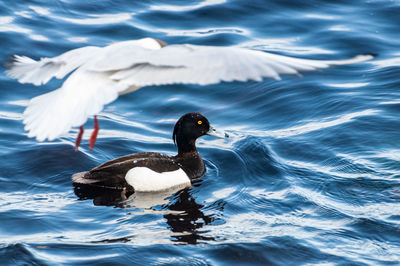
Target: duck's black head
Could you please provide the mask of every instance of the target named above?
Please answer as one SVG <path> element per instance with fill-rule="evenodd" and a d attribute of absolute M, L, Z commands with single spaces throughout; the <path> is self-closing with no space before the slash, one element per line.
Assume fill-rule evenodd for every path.
<path fill-rule="evenodd" d="M 180 154 L 182 153 L 196 151 L 195 142 L 198 137 L 205 135 L 209 132 L 211 127 L 206 117 L 199 113 L 194 112 L 192 113 L 188 113 L 184 115 L 179 119 L 175 125 L 173 133 L 173 137 L 174 143 L 176 143 L 178 147 L 178 153 Z"/>

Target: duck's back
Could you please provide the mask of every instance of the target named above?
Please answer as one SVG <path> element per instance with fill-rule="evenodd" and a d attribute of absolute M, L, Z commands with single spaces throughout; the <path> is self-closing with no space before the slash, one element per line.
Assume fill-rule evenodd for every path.
<path fill-rule="evenodd" d="M 86 172 L 75 173 L 72 178 L 75 183 L 99 186 L 120 189 L 134 190 L 134 186 L 128 181 L 135 179 L 134 176 L 141 175 L 141 180 L 148 180 L 152 178 L 151 172 L 155 177 L 158 174 L 162 175 L 164 173 L 179 173 L 178 170 L 180 170 L 184 173 L 180 167 L 173 158 L 167 156 L 162 154 L 150 152 L 144 152 L 123 156 L 107 162 Z M 166 178 L 171 177 L 171 174 L 166 174 Z"/>

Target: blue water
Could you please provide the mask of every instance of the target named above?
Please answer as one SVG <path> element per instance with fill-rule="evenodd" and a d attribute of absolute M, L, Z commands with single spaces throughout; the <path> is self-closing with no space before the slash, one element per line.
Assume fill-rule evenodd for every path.
<path fill-rule="evenodd" d="M 35 58 L 55 56 L 68 50 L 88 45 L 104 45 L 117 41 L 147 37 L 159 38 L 169 43 L 184 43 L 246 47 L 299 57 L 318 59 L 343 59 L 362 53 L 373 53 L 378 56 L 372 61 L 305 74 L 301 77 L 286 76 L 281 81 L 267 80 L 262 82 L 228 83 L 203 87 L 178 85 L 146 88 L 125 96 L 107 106 L 99 116 L 101 128 L 96 147 L 90 152 L 87 142 L 93 122 L 89 120 L 81 151 L 75 152 L 72 146 L 78 129 L 55 141 L 39 143 L 23 131 L 22 114 L 28 99 L 60 87 L 61 81 L 53 81 L 41 87 L 19 83 L 5 76 L 3 66 L 0 72 L 0 265 L 130 265 L 134 264 L 189 265 L 230 265 L 234 264 L 293 265 L 319 264 L 356 265 L 400 265 L 400 1 L 356 1 L 241 1 L 237 0 L 171 1 L 140 1 L 16 0 L 0 2 L 0 57 L 4 62 L 11 54 L 23 54 Z M 173 124 L 183 113 L 198 111 L 206 115 L 215 127 L 230 132 L 229 140 L 216 140 L 206 136 L 198 141 L 198 148 L 207 165 L 207 173 L 191 188 L 168 195 L 150 197 L 137 194 L 126 203 L 99 198 L 85 199 L 75 194 L 70 178 L 73 173 L 89 169 L 116 157 L 135 152 L 156 151 L 173 155 L 176 149 L 171 139 Z"/>

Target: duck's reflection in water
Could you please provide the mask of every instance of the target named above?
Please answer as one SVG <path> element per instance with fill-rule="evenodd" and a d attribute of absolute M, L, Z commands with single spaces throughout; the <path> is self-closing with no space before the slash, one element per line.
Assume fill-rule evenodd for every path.
<path fill-rule="evenodd" d="M 198 204 L 189 192 L 189 188 L 180 193 L 176 201 L 168 205 L 168 209 L 177 212 L 164 215 L 166 219 L 171 231 L 177 233 L 186 233 L 181 235 L 177 234 L 175 237 L 177 241 L 190 244 L 196 244 L 198 240 L 215 240 L 211 237 L 202 236 L 199 231 L 204 225 L 211 224 L 216 218 L 210 215 L 206 215 L 201 210 L 205 205 Z"/>
<path fill-rule="evenodd" d="M 155 193 L 133 193 L 127 194 L 123 191 L 85 185 L 74 184 L 74 191 L 80 200 L 92 199 L 95 206 L 114 206 L 122 208 L 137 208 L 144 209 L 146 213 L 147 211 L 162 214 L 171 231 L 171 241 L 178 243 L 195 244 L 199 241 L 215 240 L 211 237 L 201 235 L 200 229 L 205 225 L 213 223 L 217 218 L 212 215 L 207 215 L 201 210 L 205 205 L 198 204 L 192 196 L 190 188 L 172 190 Z M 107 242 L 124 242 L 129 241 L 130 236 L 122 238 L 105 241 Z M 223 205 L 218 207 L 223 209 Z"/>

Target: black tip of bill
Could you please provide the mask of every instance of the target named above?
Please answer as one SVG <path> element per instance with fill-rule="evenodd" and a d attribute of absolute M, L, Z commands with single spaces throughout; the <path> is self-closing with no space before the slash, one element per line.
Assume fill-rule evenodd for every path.
<path fill-rule="evenodd" d="M 210 136 L 217 137 L 215 138 L 220 138 L 225 139 L 223 138 L 228 138 L 229 136 L 226 132 L 222 132 L 215 129 L 214 127 L 210 126 L 210 128 L 208 132 L 206 134 Z"/>

